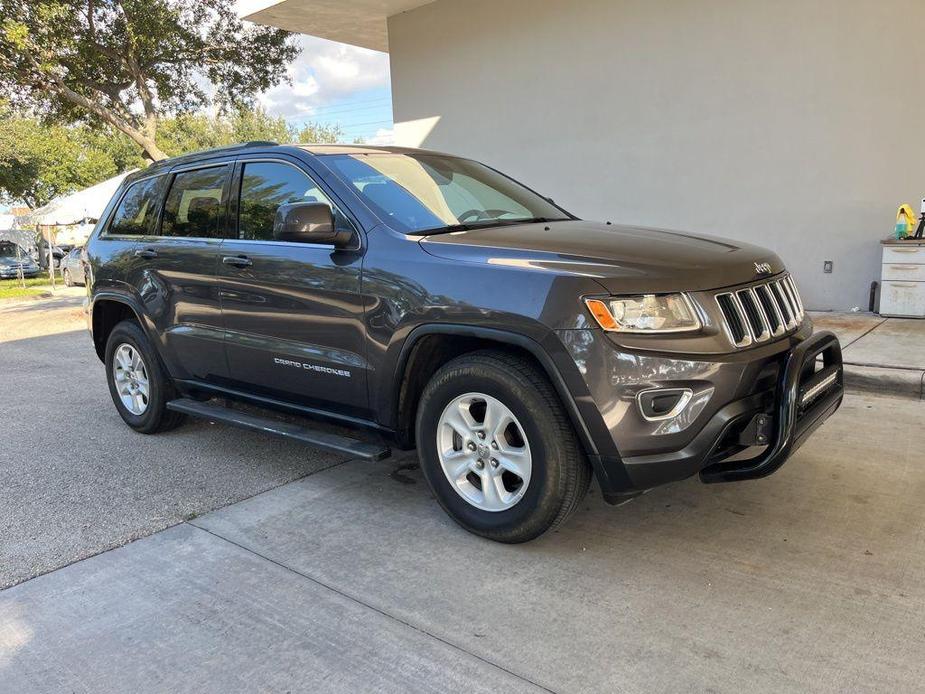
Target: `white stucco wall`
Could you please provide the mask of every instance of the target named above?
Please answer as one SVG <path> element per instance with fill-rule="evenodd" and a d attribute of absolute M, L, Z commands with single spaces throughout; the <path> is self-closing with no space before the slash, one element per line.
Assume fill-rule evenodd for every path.
<path fill-rule="evenodd" d="M 867 308 L 870 282 L 879 278 L 879 239 L 891 233 L 896 206 L 905 200 L 917 207 L 925 189 L 925 2 L 918 0 L 441 0 L 388 20 L 395 116 L 399 137 L 427 147 L 469 155 L 496 166 L 549 195 L 579 216 L 712 233 L 758 243 L 779 252 L 793 272 L 809 307 L 819 309 Z M 834 274 L 823 274 L 823 260 L 834 260 Z"/>

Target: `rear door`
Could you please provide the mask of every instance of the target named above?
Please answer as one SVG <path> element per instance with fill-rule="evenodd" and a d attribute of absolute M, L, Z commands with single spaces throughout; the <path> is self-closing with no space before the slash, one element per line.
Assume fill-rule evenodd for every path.
<path fill-rule="evenodd" d="M 176 169 L 171 172 L 156 233 L 140 240 L 133 252 L 140 262 L 133 281 L 161 340 L 161 353 L 174 378 L 216 383 L 228 373 L 222 343 L 223 339 L 217 271 L 221 242 L 227 231 L 227 210 L 233 161 L 219 161 Z"/>
<path fill-rule="evenodd" d="M 360 280 L 363 244 L 360 231 L 302 165 L 292 159 L 242 156 L 235 168 L 235 205 L 238 220 L 236 238 L 224 241 L 220 266 L 222 307 L 229 378 L 238 388 L 276 399 L 356 417 L 368 416 L 367 373 Z M 339 227 L 354 229 L 357 244 L 349 251 L 326 245 L 275 241 L 272 227 L 279 205 L 292 202 L 323 202 L 332 206 Z"/>

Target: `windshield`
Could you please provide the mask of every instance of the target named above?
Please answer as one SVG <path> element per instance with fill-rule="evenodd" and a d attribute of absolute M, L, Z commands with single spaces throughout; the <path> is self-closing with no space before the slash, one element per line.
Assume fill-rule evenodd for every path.
<path fill-rule="evenodd" d="M 554 221 L 570 219 L 568 215 L 544 198 L 505 176 L 477 162 L 453 157 L 429 154 L 374 153 L 370 154 L 325 155 L 325 163 L 356 189 L 366 204 L 393 228 L 406 233 L 414 233 L 510 224 L 531 221 Z"/>
<path fill-rule="evenodd" d="M 18 248 L 16 244 L 6 241 L 0 241 L 0 258 L 17 260 L 17 252 Z M 25 261 L 27 254 L 20 249 L 19 252 L 21 258 Z"/>

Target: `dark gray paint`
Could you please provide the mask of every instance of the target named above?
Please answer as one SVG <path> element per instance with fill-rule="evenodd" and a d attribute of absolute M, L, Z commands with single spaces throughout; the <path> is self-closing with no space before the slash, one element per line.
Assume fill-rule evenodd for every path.
<path fill-rule="evenodd" d="M 413 340 L 434 332 L 500 341 L 532 353 L 546 370 L 567 407 L 606 494 L 637 493 L 621 457 L 680 450 L 724 404 L 752 393 L 759 373 L 782 363 L 790 349 L 813 332 L 808 319 L 796 333 L 756 348 L 734 351 L 721 329 L 712 290 L 768 277 L 756 274 L 756 263 L 769 263 L 773 275 L 785 270 L 782 261 L 770 251 L 730 241 L 667 231 L 614 226 L 575 220 L 422 236 L 400 234 L 375 216 L 349 186 L 324 165 L 325 153 L 344 149 L 277 147 L 222 150 L 155 164 L 144 176 L 205 163 L 262 157 L 284 159 L 305 171 L 352 221 L 358 236 L 354 251 L 307 244 L 237 241 L 235 237 L 236 193 L 228 196 L 229 238 L 222 240 L 109 239 L 97 229 L 87 246 L 95 300 L 123 300 L 134 308 L 160 350 L 168 370 L 186 389 L 209 387 L 266 404 L 349 418 L 400 436 L 398 416 L 399 393 Z M 688 290 L 701 309 L 704 330 L 687 335 L 622 336 L 602 332 L 584 308 L 583 296 Z M 685 426 L 673 430 L 643 421 L 631 403 L 640 388 L 669 384 L 691 387 L 698 399 Z M 137 259 L 133 251 L 151 247 L 159 253 L 155 260 Z M 246 256 L 249 266 L 223 264 L 222 257 Z M 659 472 L 663 481 L 682 476 L 668 464 Z"/>

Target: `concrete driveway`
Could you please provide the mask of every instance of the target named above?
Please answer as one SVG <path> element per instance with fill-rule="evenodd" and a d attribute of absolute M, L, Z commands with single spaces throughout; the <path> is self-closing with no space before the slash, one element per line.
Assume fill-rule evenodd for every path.
<path fill-rule="evenodd" d="M 195 515 L 245 498 L 324 468 L 345 459 L 281 441 L 194 421 L 178 430 L 156 437 L 141 436 L 128 429 L 117 415 L 107 389 L 103 367 L 94 353 L 83 313 L 81 294 L 32 303 L 0 304 L 0 452 L 0 589 L 12 584 L 167 527 Z"/>
<path fill-rule="evenodd" d="M 152 440 L 129 433 L 114 414 L 85 334 L 67 333 L 0 345 L 6 375 L 8 355 L 17 353 L 20 367 L 55 369 L 61 360 L 74 359 L 88 390 L 74 408 L 59 409 L 61 433 L 94 441 L 64 466 L 43 447 L 18 449 L 23 461 L 4 460 L 0 481 L 3 527 L 0 563 L 11 576 L 32 575 L 20 563 L 54 566 L 54 552 L 39 554 L 45 537 L 55 546 L 88 555 L 169 525 L 168 529 L 0 591 L 0 689 L 17 692 L 234 691 L 722 691 L 913 691 L 925 678 L 925 526 L 921 500 L 925 491 L 925 404 L 904 400 L 851 394 L 842 409 L 778 474 L 758 482 L 707 487 L 694 480 L 659 489 L 621 508 L 606 507 L 595 492 L 566 527 L 526 546 L 502 546 L 470 536 L 451 524 L 430 497 L 413 459 L 373 464 L 327 458 L 273 441 L 199 423 Z M 17 431 L 54 403 L 19 400 Z M 139 445 L 145 445 L 142 465 L 118 466 Z M 25 526 L 36 536 L 9 543 L 8 531 L 22 539 Z M 34 372 L 16 383 L 40 386 Z M 3 413 L 13 402 L 3 389 Z"/>

